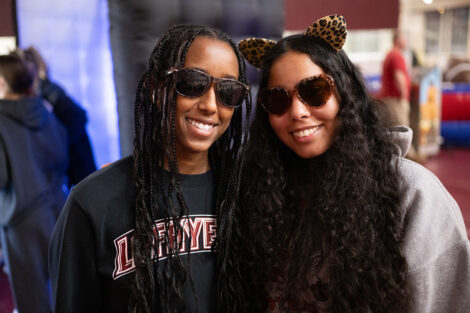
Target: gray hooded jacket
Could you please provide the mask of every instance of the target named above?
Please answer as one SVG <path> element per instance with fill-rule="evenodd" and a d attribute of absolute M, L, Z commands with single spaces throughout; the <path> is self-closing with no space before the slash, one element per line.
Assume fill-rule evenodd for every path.
<path fill-rule="evenodd" d="M 461 212 L 456 202 L 435 175 L 420 165 L 404 158 L 400 158 L 399 165 L 404 178 L 403 191 L 406 195 L 404 202 L 404 224 L 403 251 L 408 263 L 408 276 L 412 303 L 410 312 L 417 313 L 470 313 L 470 244 Z M 395 142 L 400 148 L 402 155 L 406 154 L 411 143 L 412 131 L 408 127 L 400 126 L 392 129 Z"/>

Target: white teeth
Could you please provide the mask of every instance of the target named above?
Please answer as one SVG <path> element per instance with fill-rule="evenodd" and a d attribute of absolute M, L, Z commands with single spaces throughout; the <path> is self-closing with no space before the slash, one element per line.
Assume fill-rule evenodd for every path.
<path fill-rule="evenodd" d="M 189 123 L 197 128 L 201 129 L 202 130 L 209 130 L 215 126 L 211 124 L 207 124 L 199 122 L 196 121 L 188 118 L 189 119 L 187 119 Z"/>
<path fill-rule="evenodd" d="M 309 129 L 303 130 L 292 132 L 293 136 L 296 137 L 305 137 L 310 135 L 314 133 L 320 126 L 315 126 Z"/>

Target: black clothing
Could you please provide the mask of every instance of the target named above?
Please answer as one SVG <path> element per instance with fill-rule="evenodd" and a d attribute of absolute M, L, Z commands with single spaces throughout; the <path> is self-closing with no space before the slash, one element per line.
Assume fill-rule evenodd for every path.
<path fill-rule="evenodd" d="M 67 144 L 66 133 L 59 121 L 45 109 L 41 98 L 30 98 L 19 100 L 0 100 L 0 224 L 7 225 L 12 223 L 23 214 L 27 214 L 29 210 L 55 201 L 53 195 L 59 195 L 60 201 L 63 201 L 64 195 L 62 185 L 65 179 L 65 170 L 68 164 L 66 148 Z"/>
<path fill-rule="evenodd" d="M 82 108 L 72 99 L 68 95 L 60 86 L 47 79 L 40 81 L 40 88 L 41 96 L 49 102 L 53 107 L 53 112 L 66 128 L 68 136 L 69 146 L 69 167 L 67 171 L 69 182 L 69 186 L 75 185 L 87 176 L 96 170 L 95 162 L 89 138 L 86 130 L 87 116 L 86 111 Z"/>
<path fill-rule="evenodd" d="M 8 276 L 16 307 L 20 313 L 49 313 L 51 309 L 48 279 L 47 256 L 48 242 L 61 208 L 65 201 L 65 188 L 67 161 L 67 144 L 66 131 L 57 119 L 44 107 L 42 99 L 38 98 L 16 100 L 0 100 L 0 235 Z"/>
<path fill-rule="evenodd" d="M 136 190 L 132 175 L 133 157 L 127 157 L 112 164 L 86 178 L 72 190 L 54 231 L 49 250 L 51 274 L 56 313 L 67 312 L 127 312 L 130 290 L 134 273 L 134 267 L 130 243 L 135 225 L 134 215 Z M 180 175 L 184 198 L 189 208 L 190 221 L 193 229 L 191 256 L 191 272 L 198 303 L 198 312 L 211 312 L 212 298 L 215 294 L 214 283 L 214 271 L 215 257 L 210 248 L 215 237 L 216 229 L 214 191 L 214 181 L 211 172 L 198 175 Z M 186 304 L 186 312 L 196 312 L 193 293 L 187 278 L 183 292 L 183 299 Z M 161 231 L 166 226 L 161 221 L 164 213 L 160 212 L 154 224 L 157 231 Z M 167 185 L 168 173 L 160 169 L 163 185 Z M 159 250 L 160 262 L 165 262 L 165 247 Z M 187 263 L 188 257 L 185 251 L 180 253 L 183 264 Z M 184 239 L 189 242 L 187 234 Z"/>

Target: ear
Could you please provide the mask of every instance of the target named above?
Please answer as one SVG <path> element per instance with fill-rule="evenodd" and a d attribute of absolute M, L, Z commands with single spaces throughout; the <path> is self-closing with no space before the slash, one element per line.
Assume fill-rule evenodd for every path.
<path fill-rule="evenodd" d="M 336 14 L 323 17 L 314 22 L 310 27 L 306 30 L 305 35 L 312 36 L 319 38 L 323 40 L 329 44 L 334 50 L 339 51 L 344 45 L 347 33 L 346 22 L 343 16 Z"/>
<path fill-rule="evenodd" d="M 238 45 L 240 51 L 249 63 L 255 67 L 261 70 L 262 63 L 265 56 L 271 49 L 276 43 L 276 41 L 271 40 L 263 38 L 248 38 L 241 41 Z"/>

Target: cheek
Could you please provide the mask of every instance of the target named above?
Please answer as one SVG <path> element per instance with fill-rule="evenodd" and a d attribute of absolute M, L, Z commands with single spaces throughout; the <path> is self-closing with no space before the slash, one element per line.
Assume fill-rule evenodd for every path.
<path fill-rule="evenodd" d="M 272 128 L 278 128 L 282 126 L 283 124 L 283 115 L 279 116 L 274 115 L 272 114 L 268 114 L 268 116 L 269 122 Z"/>
<path fill-rule="evenodd" d="M 278 137 L 282 140 L 284 135 L 287 134 L 288 125 L 288 121 L 283 117 L 285 116 L 280 116 L 272 115 L 270 114 L 268 118 L 271 126 L 274 131 Z"/>
<path fill-rule="evenodd" d="M 333 95 L 332 99 L 331 97 L 332 105 L 332 109 L 335 119 L 339 111 L 340 105 L 339 95 L 336 94 L 336 91 Z"/>
<path fill-rule="evenodd" d="M 192 100 L 194 99 L 187 98 L 180 95 L 177 95 L 176 102 L 176 113 L 177 115 L 183 113 L 192 107 Z"/>
<path fill-rule="evenodd" d="M 226 107 L 222 105 L 221 104 L 218 108 L 219 114 L 219 118 L 221 122 L 221 123 L 226 124 L 226 126 L 227 128 L 235 111 L 235 109 Z"/>
<path fill-rule="evenodd" d="M 323 108 L 325 109 L 319 111 L 319 113 L 324 120 L 331 120 L 336 119 L 336 117 L 339 111 L 339 104 L 338 97 L 334 94 L 328 101 Z"/>
<path fill-rule="evenodd" d="M 268 117 L 269 123 L 274 131 L 277 133 L 277 130 L 279 127 L 280 122 L 278 117 L 272 116 L 274 115 L 269 114 Z"/>

